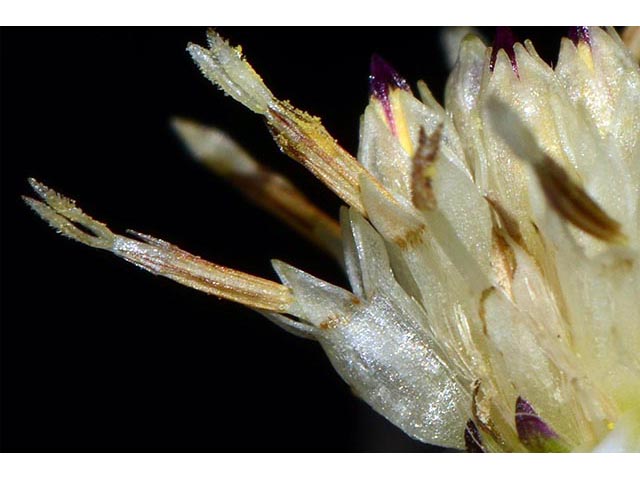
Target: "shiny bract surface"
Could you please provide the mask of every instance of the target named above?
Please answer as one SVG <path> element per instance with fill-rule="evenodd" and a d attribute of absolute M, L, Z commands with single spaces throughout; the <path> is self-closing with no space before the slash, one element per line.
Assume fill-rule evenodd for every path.
<path fill-rule="evenodd" d="M 431 444 L 475 451 L 640 451 L 640 170 L 640 74 L 638 60 L 613 29 L 581 28 L 562 40 L 557 66 L 552 68 L 537 55 L 532 42 L 517 43 L 503 30 L 494 49 L 470 34 L 461 41 L 442 108 L 422 81 L 418 83 L 419 100 L 390 65 L 377 57 L 372 63 L 371 97 L 361 121 L 359 150 L 355 158 L 336 143 L 318 119 L 274 97 L 237 48 L 209 30 L 207 48 L 192 44 L 187 49 L 205 76 L 228 95 L 264 118 L 282 151 L 305 166 L 345 202 L 339 225 L 318 209 L 284 178 L 260 166 L 226 135 L 184 120 L 176 120 L 176 128 L 195 156 L 332 255 L 346 268 L 352 292 L 336 287 L 281 262 L 273 262 L 282 285 L 207 262 L 161 240 L 135 233 L 136 239 L 115 234 L 60 195 L 35 181 L 31 183 L 42 200 L 27 199 L 35 211 L 63 234 L 94 247 L 107 250 L 147 270 L 195 288 L 254 308 L 288 331 L 319 341 L 340 376 L 372 407 L 414 438 Z"/>

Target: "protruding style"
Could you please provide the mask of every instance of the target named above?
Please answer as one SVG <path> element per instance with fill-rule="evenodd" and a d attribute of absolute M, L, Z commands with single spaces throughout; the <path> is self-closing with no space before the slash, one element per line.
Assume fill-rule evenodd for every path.
<path fill-rule="evenodd" d="M 129 232 L 139 240 L 115 234 L 105 225 L 95 220 L 76 207 L 74 202 L 35 180 L 30 178 L 31 184 L 37 194 L 42 198 L 43 202 L 30 198 L 24 198 L 31 208 L 61 234 L 95 248 L 107 250 L 124 259 L 154 274 L 163 276 L 200 291 L 243 304 L 253 308 L 277 312 L 287 312 L 294 299 L 289 289 L 281 284 L 208 262 L 164 241 L 140 233 Z"/>
<path fill-rule="evenodd" d="M 339 224 L 316 206 L 297 188 L 286 178 L 254 160 L 249 154 L 230 137 L 222 131 L 186 119 L 176 118 L 173 122 L 173 127 L 194 157 L 218 175 L 225 179 L 257 205 L 274 215 L 329 254 L 341 263 L 343 258 Z"/>
<path fill-rule="evenodd" d="M 43 200 L 26 199 L 33 209 L 62 234 L 96 248 L 105 249 L 149 271 L 203 291 L 250 306 L 289 332 L 319 341 L 336 370 L 357 395 L 409 435 L 427 443 L 472 451 L 542 452 L 640 449 L 640 256 L 640 70 L 636 59 L 613 29 L 579 28 L 562 40 L 558 63 L 552 67 L 541 59 L 530 42 L 517 43 L 509 29 L 498 29 L 492 50 L 476 37 L 463 38 L 442 108 L 423 82 L 418 87 L 422 101 L 413 96 L 406 81 L 380 57 L 372 58 L 369 102 L 363 115 L 357 160 L 337 144 L 316 118 L 275 97 L 240 53 L 213 31 L 208 31 L 209 48 L 192 45 L 187 48 L 205 76 L 222 90 L 264 118 L 280 148 L 310 170 L 348 205 L 342 209 L 340 229 L 285 178 L 260 165 L 224 133 L 183 120 L 174 124 L 192 154 L 258 204 L 337 257 L 341 254 L 352 291 L 329 284 L 283 262 L 272 261 L 282 284 L 206 262 L 167 243 L 145 235 L 120 236 L 82 212 L 74 203 L 33 180 L 31 184 Z M 625 33 L 625 42 L 630 46 L 638 35 Z"/>

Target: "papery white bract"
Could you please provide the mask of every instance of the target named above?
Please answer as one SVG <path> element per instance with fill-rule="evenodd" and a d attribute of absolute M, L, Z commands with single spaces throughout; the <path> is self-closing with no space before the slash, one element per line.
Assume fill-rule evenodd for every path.
<path fill-rule="evenodd" d="M 108 250 L 141 267 L 197 289 L 250 306 L 290 332 L 319 341 L 339 374 L 368 404 L 414 438 L 441 446 L 478 451 L 640 450 L 640 73 L 637 62 L 613 29 L 579 28 L 562 41 L 558 63 L 553 69 L 538 56 L 532 44 L 500 40 L 493 49 L 471 35 L 461 41 L 458 58 L 447 84 L 444 108 L 437 103 L 424 83 L 417 84 L 421 99 L 414 97 L 406 81 L 379 56 L 372 59 L 370 101 L 362 119 L 357 159 L 340 147 L 316 118 L 274 97 L 240 52 L 213 31 L 208 32 L 209 48 L 191 44 L 187 49 L 206 77 L 230 96 L 264 118 L 281 150 L 308 168 L 346 203 L 339 224 L 314 206 L 288 180 L 258 164 L 225 134 L 186 120 L 175 120 L 176 130 L 196 157 L 336 258 L 345 266 L 353 291 L 335 287 L 281 262 L 273 262 L 282 285 L 207 262 L 162 241 L 136 233 L 137 239 L 117 235 L 79 210 L 72 202 L 33 180 L 32 185 L 44 201 L 27 200 L 37 213 L 64 234 L 94 247 Z"/>

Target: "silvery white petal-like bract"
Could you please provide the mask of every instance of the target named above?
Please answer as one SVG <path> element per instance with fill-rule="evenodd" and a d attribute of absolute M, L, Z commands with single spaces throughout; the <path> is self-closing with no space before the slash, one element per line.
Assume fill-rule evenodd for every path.
<path fill-rule="evenodd" d="M 441 446 L 480 451 L 640 451 L 640 77 L 634 33 L 625 34 L 630 51 L 613 29 L 583 28 L 562 42 L 556 67 L 544 63 L 529 40 L 493 49 L 476 37 L 457 31 L 444 37 L 449 58 L 457 58 L 447 84 L 443 109 L 424 83 L 417 84 L 421 99 L 415 98 L 406 82 L 379 56 L 372 60 L 371 97 L 360 124 L 360 147 L 356 158 L 341 148 L 323 127 L 320 120 L 274 97 L 240 52 L 213 31 L 208 31 L 208 48 L 190 44 L 188 51 L 205 76 L 234 99 L 264 118 L 282 151 L 305 166 L 345 202 L 340 224 L 316 207 L 284 177 L 263 167 L 224 133 L 183 119 L 175 121 L 175 129 L 198 159 L 239 188 L 260 207 L 274 214 L 338 259 L 347 272 L 352 292 L 334 286 L 281 262 L 273 261 L 281 284 L 207 262 L 161 240 L 135 233 L 134 238 L 118 235 L 82 212 L 74 203 L 33 180 L 32 185 L 42 200 L 26 199 L 35 211 L 63 234 L 97 248 L 109 250 L 140 267 L 192 287 L 252 307 L 289 332 L 319 341 L 340 376 L 372 407 L 414 438 Z"/>

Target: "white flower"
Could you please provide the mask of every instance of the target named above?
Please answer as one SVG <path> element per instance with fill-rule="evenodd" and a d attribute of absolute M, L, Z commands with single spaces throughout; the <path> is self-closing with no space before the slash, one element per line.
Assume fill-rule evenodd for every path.
<path fill-rule="evenodd" d="M 189 45 L 189 52 L 206 77 L 239 102 L 265 118 L 277 143 L 286 154 L 303 164 L 345 202 L 340 225 L 311 204 L 289 181 L 259 165 L 224 133 L 180 119 L 174 124 L 194 155 L 342 262 L 351 282 L 352 292 L 335 287 L 281 262 L 274 262 L 281 284 L 215 265 L 147 235 L 119 236 L 83 213 L 69 200 L 35 181 L 31 184 L 44 201 L 26 200 L 40 215 L 63 234 L 97 248 L 105 249 L 143 268 L 205 292 L 248 305 L 287 330 L 320 342 L 340 376 L 372 407 L 417 440 L 441 446 L 486 451 L 640 450 L 640 82 L 639 65 L 613 29 L 577 29 L 573 39 L 563 39 L 555 69 L 540 59 L 530 42 L 498 41 L 505 49 L 490 49 L 472 35 L 464 39 L 447 85 L 444 109 L 435 101 L 424 82 L 418 84 L 421 101 L 414 97 L 407 83 L 381 58 L 372 59 L 371 99 L 362 119 L 357 160 L 334 142 L 319 120 L 275 98 L 239 52 L 211 30 L 208 34 L 209 48 Z"/>

